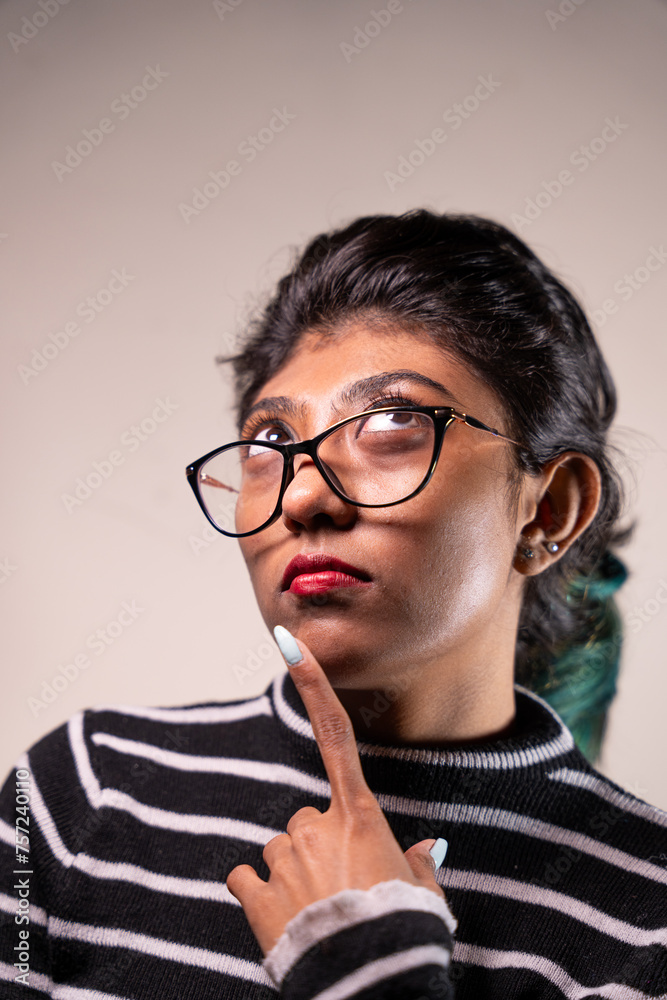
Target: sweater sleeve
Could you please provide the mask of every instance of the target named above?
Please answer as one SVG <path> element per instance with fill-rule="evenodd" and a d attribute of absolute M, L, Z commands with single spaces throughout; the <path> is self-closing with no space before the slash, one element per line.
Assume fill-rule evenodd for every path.
<path fill-rule="evenodd" d="M 350 1000 L 362 994 L 365 1000 L 448 1000 L 454 996 L 448 971 L 456 922 L 445 901 L 430 890 L 398 879 L 378 883 L 367 890 L 348 889 L 308 905 L 289 921 L 282 935 L 262 963 L 284 1000 L 310 1000 L 331 989 L 331 996 L 344 996 Z"/>

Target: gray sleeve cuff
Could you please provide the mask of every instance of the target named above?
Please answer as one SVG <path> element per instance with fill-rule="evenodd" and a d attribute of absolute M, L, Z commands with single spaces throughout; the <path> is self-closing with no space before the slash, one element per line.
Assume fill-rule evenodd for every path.
<path fill-rule="evenodd" d="M 393 912 L 411 910 L 430 913 L 440 917 L 452 936 L 456 930 L 457 922 L 444 899 L 425 887 L 414 885 L 400 878 L 378 883 L 366 890 L 345 889 L 331 896 L 309 904 L 287 923 L 282 935 L 263 961 L 263 966 L 279 989 L 287 973 L 312 946 L 340 930 Z M 446 966 L 449 960 L 449 953 L 442 947 L 442 964 Z"/>

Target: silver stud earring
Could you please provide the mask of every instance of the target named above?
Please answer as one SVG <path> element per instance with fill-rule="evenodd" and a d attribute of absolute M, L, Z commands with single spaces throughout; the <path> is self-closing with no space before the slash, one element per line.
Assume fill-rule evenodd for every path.
<path fill-rule="evenodd" d="M 555 553 L 559 551 L 559 544 L 556 542 L 548 542 L 546 545 L 547 550 L 551 553 Z"/>

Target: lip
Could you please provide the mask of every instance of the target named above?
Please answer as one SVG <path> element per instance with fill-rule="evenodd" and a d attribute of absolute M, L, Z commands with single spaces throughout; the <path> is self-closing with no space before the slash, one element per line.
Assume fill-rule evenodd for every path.
<path fill-rule="evenodd" d="M 333 588 L 367 585 L 372 580 L 368 573 L 331 555 L 324 553 L 298 554 L 288 564 L 284 572 L 281 590 L 301 595 L 320 593 Z"/>

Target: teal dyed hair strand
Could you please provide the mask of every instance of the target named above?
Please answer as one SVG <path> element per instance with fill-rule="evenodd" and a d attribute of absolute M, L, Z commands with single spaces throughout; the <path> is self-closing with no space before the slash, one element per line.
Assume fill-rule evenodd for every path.
<path fill-rule="evenodd" d="M 532 688 L 551 705 L 571 731 L 578 747 L 592 765 L 598 759 L 606 726 L 608 710 L 616 693 L 623 633 L 621 620 L 613 595 L 627 578 L 627 569 L 612 552 L 606 552 L 594 572 L 587 576 L 578 576 L 568 585 L 566 597 L 568 603 L 578 602 L 587 612 L 589 626 L 588 635 L 571 642 L 555 654 L 551 663 L 534 678 Z"/>

